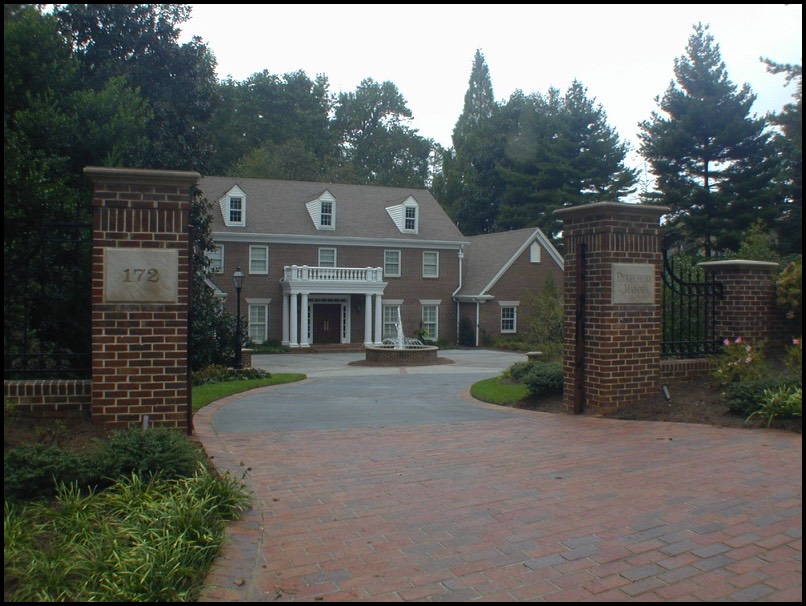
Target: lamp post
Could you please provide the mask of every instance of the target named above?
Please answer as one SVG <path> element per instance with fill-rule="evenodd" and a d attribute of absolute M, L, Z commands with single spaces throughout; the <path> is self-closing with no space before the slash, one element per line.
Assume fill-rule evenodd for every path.
<path fill-rule="evenodd" d="M 241 291 L 244 283 L 245 275 L 241 270 L 239 265 L 236 271 L 233 275 L 233 281 L 236 292 L 236 339 L 235 348 L 234 369 L 242 369 L 243 365 L 242 360 L 242 337 L 241 314 L 240 307 Z"/>

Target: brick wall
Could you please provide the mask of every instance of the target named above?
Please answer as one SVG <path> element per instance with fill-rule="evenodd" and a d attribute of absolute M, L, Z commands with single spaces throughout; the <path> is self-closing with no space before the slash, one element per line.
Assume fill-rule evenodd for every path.
<path fill-rule="evenodd" d="M 77 414 L 90 414 L 91 408 L 92 382 L 88 380 L 34 380 L 24 381 L 4 380 L 4 402 L 13 402 L 20 413 L 29 416 L 56 417 Z"/>
<path fill-rule="evenodd" d="M 92 287 L 92 418 L 94 423 L 109 429 L 122 428 L 141 424 L 144 415 L 148 415 L 152 425 L 191 429 L 188 357 L 187 352 L 190 287 L 190 254 L 189 227 L 190 189 L 201 176 L 194 172 L 111 169 L 90 167 L 84 170 L 93 183 L 93 221 L 94 225 Z M 136 266 L 141 251 L 176 251 L 176 284 L 164 284 L 176 289 L 174 300 L 155 302 L 151 294 L 123 302 L 110 299 L 112 278 L 107 275 L 115 249 L 131 257 Z M 142 268 L 133 266 L 124 270 L 140 279 Z M 171 266 L 162 276 L 173 275 Z"/>

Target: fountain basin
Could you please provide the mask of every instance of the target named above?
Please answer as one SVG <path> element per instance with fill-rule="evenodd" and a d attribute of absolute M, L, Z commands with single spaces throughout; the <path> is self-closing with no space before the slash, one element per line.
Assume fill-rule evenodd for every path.
<path fill-rule="evenodd" d="M 438 348 L 434 346 L 423 345 L 400 348 L 387 345 L 367 345 L 365 348 L 365 355 L 367 363 L 382 366 L 412 366 L 437 364 L 441 362 L 437 356 Z"/>

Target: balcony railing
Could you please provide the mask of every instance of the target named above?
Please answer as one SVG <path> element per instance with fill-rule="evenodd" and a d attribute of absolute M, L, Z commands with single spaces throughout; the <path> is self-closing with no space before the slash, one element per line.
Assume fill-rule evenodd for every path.
<path fill-rule="evenodd" d="M 382 282 L 383 275 L 382 268 L 378 267 L 353 268 L 343 267 L 324 267 L 301 265 L 284 266 L 284 282 L 300 281 L 366 283 L 377 283 Z"/>

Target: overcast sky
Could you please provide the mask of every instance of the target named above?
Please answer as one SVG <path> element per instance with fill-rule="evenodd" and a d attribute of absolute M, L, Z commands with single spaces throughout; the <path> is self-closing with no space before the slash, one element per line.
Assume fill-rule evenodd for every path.
<path fill-rule="evenodd" d="M 354 91 L 363 78 L 394 82 L 413 113 L 412 128 L 450 148 L 452 129 L 460 116 L 476 49 L 481 49 L 488 65 L 496 99 L 506 100 L 514 90 L 545 93 L 551 86 L 565 91 L 575 78 L 587 87 L 589 97 L 601 105 L 622 139 L 637 147 L 638 122 L 648 119 L 673 77 L 673 59 L 683 55 L 695 23 L 709 24 L 733 84 L 748 84 L 758 97 L 754 110 L 760 115 L 781 109 L 792 97 L 794 87 L 784 88 L 784 77 L 769 74 L 758 58 L 765 57 L 781 63 L 802 63 L 802 5 L 770 4 L 633 5 L 397 4 L 294 4 L 194 4 L 190 21 L 182 25 L 182 42 L 199 35 L 217 58 L 219 79 L 231 76 L 239 82 L 264 69 L 276 75 L 302 70 L 311 78 L 323 73 L 329 79 L 331 93 Z"/>

